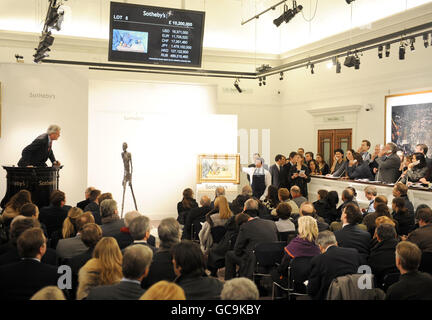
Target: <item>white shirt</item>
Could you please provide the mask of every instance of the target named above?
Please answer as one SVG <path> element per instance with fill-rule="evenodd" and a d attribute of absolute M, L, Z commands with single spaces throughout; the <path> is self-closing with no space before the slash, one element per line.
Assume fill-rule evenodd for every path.
<path fill-rule="evenodd" d="M 257 174 L 261 174 L 265 175 L 265 182 L 266 188 L 264 193 L 261 198 L 261 200 L 264 200 L 267 195 L 268 191 L 268 188 L 271 184 L 271 176 L 270 172 L 263 167 L 259 168 L 251 167 L 246 167 L 242 168 L 242 171 L 250 175 L 250 185 L 252 185 L 254 172 L 255 173 Z"/>

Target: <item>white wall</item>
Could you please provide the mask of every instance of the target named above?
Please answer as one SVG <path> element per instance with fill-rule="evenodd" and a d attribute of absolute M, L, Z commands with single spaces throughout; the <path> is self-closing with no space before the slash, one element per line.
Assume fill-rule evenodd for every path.
<path fill-rule="evenodd" d="M 47 66 L 38 66 L 0 64 L 0 79 L 3 94 L 1 115 L 2 127 L 0 142 L 1 165 L 16 165 L 21 156 L 22 149 L 47 129 L 50 124 L 58 124 L 61 128 L 61 136 L 53 145 L 53 150 L 56 157 L 64 166 L 60 174 L 60 190 L 65 191 L 68 204 L 75 205 L 78 200 L 83 200 L 87 174 L 87 114 L 88 82 L 86 72 L 71 68 Z M 0 187 L 0 197 L 4 196 L 6 189 L 6 172 L 2 168 Z M 29 94 L 46 94 L 48 98 L 31 98 Z"/>
<path fill-rule="evenodd" d="M 121 156 L 123 142 L 127 142 L 133 158 L 133 187 L 139 211 L 147 215 L 152 219 L 161 219 L 168 216 L 177 216 L 176 203 L 181 200 L 182 191 L 189 186 L 195 189 L 197 173 L 197 159 L 199 154 L 235 154 L 237 150 L 237 115 L 214 115 L 216 104 L 216 86 L 190 84 L 168 83 L 158 83 L 142 81 L 133 81 L 125 82 L 92 80 L 90 84 L 89 97 L 89 146 L 88 161 L 89 165 L 88 184 L 112 193 L 121 208 L 122 194 L 123 164 Z M 131 192 L 127 188 L 124 212 L 134 209 Z"/>

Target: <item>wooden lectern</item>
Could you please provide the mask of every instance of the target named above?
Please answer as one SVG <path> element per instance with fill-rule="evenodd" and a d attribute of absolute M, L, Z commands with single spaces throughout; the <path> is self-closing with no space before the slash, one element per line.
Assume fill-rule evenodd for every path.
<path fill-rule="evenodd" d="M 6 193 L 0 204 L 3 209 L 11 197 L 18 192 L 23 189 L 30 191 L 32 195 L 32 201 L 40 208 L 44 206 L 48 206 L 50 202 L 50 196 L 53 190 L 58 190 L 59 184 L 59 171 L 64 166 L 56 167 L 28 167 L 2 166 L 7 172 L 7 188 Z"/>

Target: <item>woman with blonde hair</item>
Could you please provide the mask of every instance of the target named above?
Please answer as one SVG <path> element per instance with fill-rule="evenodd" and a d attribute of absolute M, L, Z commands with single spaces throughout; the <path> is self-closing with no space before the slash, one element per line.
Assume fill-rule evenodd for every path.
<path fill-rule="evenodd" d="M 175 283 L 163 280 L 158 282 L 153 285 L 141 296 L 139 300 L 186 300 L 184 290 L 180 286 Z"/>
<path fill-rule="evenodd" d="M 287 285 L 287 279 L 286 277 L 288 268 L 292 259 L 303 257 L 312 257 L 320 254 L 320 250 L 318 246 L 315 242 L 318 237 L 318 229 L 317 222 L 312 216 L 301 216 L 298 220 L 298 233 L 297 237 L 290 241 L 288 245 L 284 249 L 284 256 L 281 263 L 273 274 L 273 280 L 285 286 Z"/>
<path fill-rule="evenodd" d="M 83 214 L 83 210 L 77 207 L 72 207 L 68 212 L 67 218 L 64 220 L 62 230 L 62 238 L 65 239 L 70 238 L 76 235 L 77 231 L 76 223 L 79 217 Z"/>
<path fill-rule="evenodd" d="M 213 239 L 211 233 L 211 228 L 219 226 L 224 226 L 226 223 L 233 215 L 229 207 L 228 201 L 225 196 L 221 195 L 216 198 L 214 205 L 214 209 L 206 215 L 206 221 L 203 226 L 199 233 L 199 237 L 202 250 L 206 253 L 212 247 L 213 243 Z"/>
<path fill-rule="evenodd" d="M 64 294 L 58 287 L 54 286 L 48 286 L 43 288 L 38 291 L 32 296 L 30 300 L 66 300 Z"/>
<path fill-rule="evenodd" d="M 122 269 L 122 254 L 116 240 L 112 237 L 103 237 L 97 244 L 93 252 L 93 258 L 88 261 L 79 271 L 78 278 L 79 283 L 77 293 L 77 300 L 84 299 L 88 294 L 91 288 L 102 285 L 110 285 L 118 283 L 123 278 Z"/>

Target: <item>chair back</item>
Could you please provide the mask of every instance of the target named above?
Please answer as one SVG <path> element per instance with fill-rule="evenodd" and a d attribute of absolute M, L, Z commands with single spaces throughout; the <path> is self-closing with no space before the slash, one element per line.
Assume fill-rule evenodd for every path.
<path fill-rule="evenodd" d="M 310 273 L 310 262 L 313 257 L 312 256 L 304 257 L 298 257 L 291 260 L 288 270 L 288 280 L 289 288 L 293 290 L 293 291 L 297 293 L 306 294 L 307 290 L 306 286 L 304 284 L 305 281 L 308 280 Z"/>
<path fill-rule="evenodd" d="M 398 272 L 399 273 L 394 273 L 386 274 L 383 278 L 382 283 L 380 287 L 386 292 L 389 287 L 393 284 L 399 281 L 400 273 Z"/>
<path fill-rule="evenodd" d="M 425 272 L 432 274 L 432 252 L 424 252 L 422 253 L 421 262 L 419 268 L 420 271 Z"/>
<path fill-rule="evenodd" d="M 219 243 L 222 239 L 224 236 L 226 232 L 226 228 L 223 226 L 215 226 L 217 227 L 212 227 L 210 230 L 211 236 L 212 234 L 213 243 Z"/>
<path fill-rule="evenodd" d="M 278 237 L 279 241 L 283 241 L 287 244 L 293 239 L 297 236 L 297 231 L 289 231 L 287 232 L 278 232 Z"/>
<path fill-rule="evenodd" d="M 261 267 L 272 267 L 281 262 L 284 252 L 284 248 L 286 245 L 286 243 L 282 241 L 277 241 L 275 242 L 266 242 L 258 243 L 255 247 L 254 252 L 256 259 L 257 264 Z"/>

